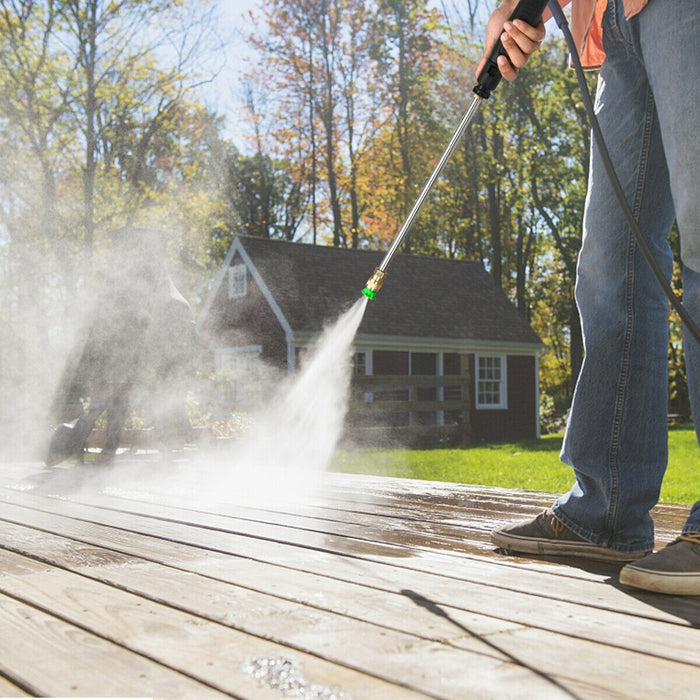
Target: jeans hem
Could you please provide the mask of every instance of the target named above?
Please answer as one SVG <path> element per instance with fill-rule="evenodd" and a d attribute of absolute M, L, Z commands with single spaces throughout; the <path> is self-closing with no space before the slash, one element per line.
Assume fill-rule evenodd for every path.
<path fill-rule="evenodd" d="M 552 508 L 552 512 L 558 520 L 564 524 L 570 531 L 594 545 L 627 554 L 647 553 L 654 550 L 654 542 L 653 537 L 647 542 L 628 544 L 612 541 L 609 537 L 601 536 L 588 528 L 584 527 L 572 520 L 562 511 L 561 507 L 555 504 Z"/>

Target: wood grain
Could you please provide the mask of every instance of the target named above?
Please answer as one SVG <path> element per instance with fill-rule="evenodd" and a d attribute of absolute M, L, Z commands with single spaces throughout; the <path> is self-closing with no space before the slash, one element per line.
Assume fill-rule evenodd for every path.
<path fill-rule="evenodd" d="M 0 478 L 0 695 L 23 694 L 109 696 L 284 698 L 280 677 L 254 678 L 253 664 L 287 664 L 297 688 L 314 686 L 319 697 L 396 699 L 433 698 L 692 698 L 700 684 L 700 600 L 631 592 L 617 584 L 618 565 L 507 557 L 493 550 L 488 532 L 502 522 L 536 513 L 552 499 L 548 494 L 370 477 L 327 475 L 323 490 L 300 502 L 272 508 L 231 503 L 186 503 L 152 490 L 122 492 L 97 487 L 74 491 L 41 488 L 45 474 L 37 465 L 12 465 Z M 660 545 L 674 537 L 687 509 L 662 505 L 654 512 Z"/>

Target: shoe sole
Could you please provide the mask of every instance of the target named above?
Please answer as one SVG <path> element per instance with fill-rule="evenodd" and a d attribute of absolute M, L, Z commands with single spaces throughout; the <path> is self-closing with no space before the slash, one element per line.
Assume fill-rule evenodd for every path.
<path fill-rule="evenodd" d="M 619 582 L 624 585 L 656 593 L 687 596 L 700 596 L 700 573 L 686 573 L 660 572 L 627 565 L 620 571 Z"/>
<path fill-rule="evenodd" d="M 624 562 L 636 561 L 649 553 L 626 553 L 598 546 L 591 543 L 532 538 L 496 532 L 492 533 L 491 539 L 496 546 L 510 553 L 555 556 L 568 556 L 596 560 Z"/>

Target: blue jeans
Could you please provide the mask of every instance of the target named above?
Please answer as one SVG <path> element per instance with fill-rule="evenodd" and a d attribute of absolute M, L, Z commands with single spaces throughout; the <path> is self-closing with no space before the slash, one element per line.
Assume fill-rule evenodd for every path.
<path fill-rule="evenodd" d="M 653 550 L 654 526 L 648 511 L 657 503 L 667 461 L 668 361 L 668 302 L 632 237 L 594 145 L 584 219 L 583 242 L 578 263 L 576 293 L 583 329 L 585 358 L 576 387 L 561 458 L 575 470 L 576 484 L 554 504 L 553 513 L 570 529 L 590 542 L 628 553 Z M 595 106 L 610 154 L 629 203 L 641 229 L 667 277 L 672 273 L 672 256 L 667 240 L 674 219 L 678 218 L 684 267 L 684 302 L 692 318 L 700 324 L 700 192 L 697 185 L 700 162 L 700 113 L 697 100 L 700 89 L 700 51 L 696 32 L 700 22 L 699 0 L 653 0 L 637 15 L 626 21 L 620 0 L 609 0 L 604 22 L 605 63 L 601 69 Z M 700 348 L 686 332 L 686 360 L 696 432 L 700 435 Z M 700 532 L 700 500 L 692 509 L 683 532 Z"/>

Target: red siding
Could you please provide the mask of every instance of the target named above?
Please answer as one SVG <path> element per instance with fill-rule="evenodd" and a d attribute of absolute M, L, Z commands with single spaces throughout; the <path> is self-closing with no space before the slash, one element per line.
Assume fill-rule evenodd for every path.
<path fill-rule="evenodd" d="M 395 351 L 373 350 L 373 375 L 398 375 L 405 376 L 409 375 L 409 355 L 408 351 Z"/>
<path fill-rule="evenodd" d="M 476 443 L 531 439 L 537 437 L 535 358 L 531 356 L 507 355 L 507 409 L 476 409 L 475 389 L 473 389 L 471 404 L 471 440 Z M 473 379 L 475 375 L 474 356 L 470 355 L 470 374 Z M 476 386 L 473 380 L 472 387 Z"/>

